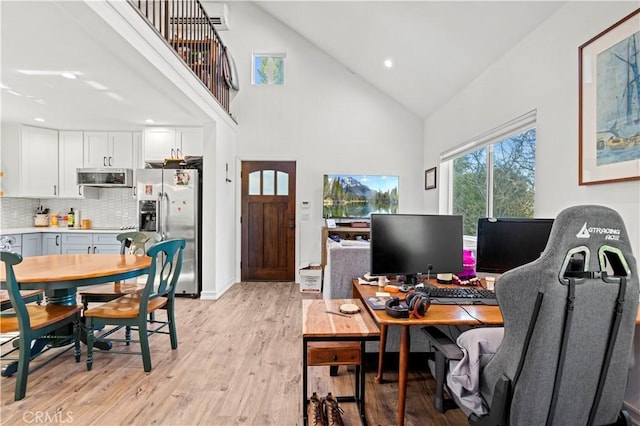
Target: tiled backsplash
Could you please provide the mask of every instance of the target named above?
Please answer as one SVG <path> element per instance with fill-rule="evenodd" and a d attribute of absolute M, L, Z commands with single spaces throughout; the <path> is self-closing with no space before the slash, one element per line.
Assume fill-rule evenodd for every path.
<path fill-rule="evenodd" d="M 0 198 L 0 230 L 8 228 L 33 226 L 34 222 L 33 217 L 39 205 L 50 209 L 50 212 L 68 213 L 71 207 L 80 212 L 79 218 L 90 219 L 93 227 L 112 227 L 117 228 L 124 226 L 137 225 L 136 210 L 136 202 L 131 189 L 113 188 L 99 188 L 99 199 L 50 199 Z"/>

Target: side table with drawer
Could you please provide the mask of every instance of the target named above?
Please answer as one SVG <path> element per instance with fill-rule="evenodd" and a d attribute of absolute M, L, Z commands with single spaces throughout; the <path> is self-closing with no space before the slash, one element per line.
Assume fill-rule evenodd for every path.
<path fill-rule="evenodd" d="M 307 425 L 308 384 L 307 371 L 309 366 L 328 366 L 355 365 L 354 396 L 337 396 L 338 402 L 356 402 L 361 422 L 366 426 L 365 409 L 365 380 L 364 357 L 366 341 L 379 340 L 380 332 L 378 327 L 360 300 L 348 299 L 306 299 L 302 301 L 303 359 L 303 425 Z M 360 308 L 360 312 L 348 315 L 340 314 L 339 309 L 341 305 L 346 303 L 355 304 Z"/>

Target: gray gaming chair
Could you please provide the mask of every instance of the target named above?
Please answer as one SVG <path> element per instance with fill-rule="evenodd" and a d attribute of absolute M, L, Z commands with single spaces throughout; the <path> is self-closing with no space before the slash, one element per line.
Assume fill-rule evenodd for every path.
<path fill-rule="evenodd" d="M 504 337 L 497 352 L 480 372 L 480 392 L 489 407 L 489 415 L 480 417 L 470 416 L 470 425 L 578 425 L 630 423 L 622 407 L 630 366 L 633 358 L 632 347 L 639 296 L 638 269 L 624 224 L 618 213 L 607 207 L 588 205 L 568 208 L 560 213 L 554 223 L 546 248 L 538 260 L 507 272 L 501 276 L 496 284 L 496 294 L 504 319 Z"/>

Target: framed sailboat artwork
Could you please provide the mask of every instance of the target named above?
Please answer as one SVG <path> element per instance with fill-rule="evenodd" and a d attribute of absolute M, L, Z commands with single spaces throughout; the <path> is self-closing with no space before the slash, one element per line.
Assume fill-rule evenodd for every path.
<path fill-rule="evenodd" d="M 579 185 L 586 185 L 608 183 L 640 179 L 640 7 L 579 47 Z"/>

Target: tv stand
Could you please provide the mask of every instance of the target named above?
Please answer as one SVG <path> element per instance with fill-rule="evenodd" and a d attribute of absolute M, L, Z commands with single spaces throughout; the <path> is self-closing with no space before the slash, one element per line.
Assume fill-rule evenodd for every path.
<path fill-rule="evenodd" d="M 341 240 L 355 240 L 360 239 L 369 241 L 370 235 L 370 228 L 355 227 L 347 226 L 338 226 L 335 228 L 329 228 L 323 225 L 322 229 L 321 248 L 321 263 L 322 267 L 326 266 L 327 260 L 326 241 L 330 235 L 337 234 Z"/>

